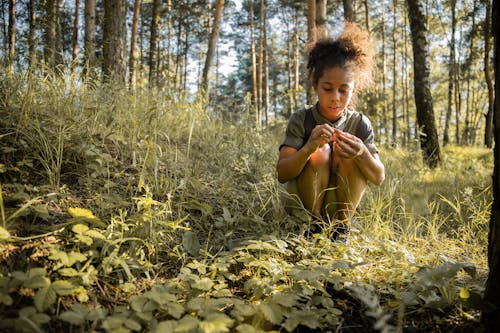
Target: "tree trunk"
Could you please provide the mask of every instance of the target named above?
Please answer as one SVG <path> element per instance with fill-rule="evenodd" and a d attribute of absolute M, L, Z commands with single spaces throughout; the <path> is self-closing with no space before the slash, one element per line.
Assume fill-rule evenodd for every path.
<path fill-rule="evenodd" d="M 16 29 L 15 23 L 16 5 L 16 1 L 14 0 L 9 0 L 9 25 L 8 29 L 9 39 L 9 72 L 12 73 L 14 72 L 15 53 Z"/>
<path fill-rule="evenodd" d="M 347 21 L 351 22 L 355 22 L 355 17 L 353 7 L 353 0 L 343 0 L 344 15 L 344 19 Z"/>
<path fill-rule="evenodd" d="M 211 33 L 210 33 L 207 53 L 203 70 L 202 79 L 202 89 L 208 96 L 208 78 L 210 70 L 213 60 L 219 36 L 220 24 L 224 6 L 224 0 L 217 0 L 216 4 L 214 20 Z"/>
<path fill-rule="evenodd" d="M 431 168 L 436 168 L 440 161 L 440 150 L 437 132 L 435 123 L 432 96 L 430 90 L 430 83 L 429 79 L 430 73 L 430 69 L 428 55 L 429 50 L 427 36 L 426 18 L 423 11 L 423 8 L 419 0 L 407 0 L 408 10 L 410 23 L 414 62 L 414 90 L 418 127 L 421 132 L 420 137 L 420 144 L 423 154 L 425 163 Z"/>
<path fill-rule="evenodd" d="M 493 203 L 491 211 L 488 244 L 488 260 L 489 272 L 484 295 L 484 301 L 485 305 L 482 314 L 482 322 L 485 326 L 486 332 L 496 332 L 498 329 L 498 318 L 500 318 L 500 84 L 495 84 L 494 114 L 493 118 L 494 126 L 494 138 L 495 142 L 494 151 L 493 195 Z M 495 58 L 494 66 L 495 70 L 495 81 L 500 83 L 500 36 L 499 32 L 500 28 L 500 5 L 498 1 L 493 1 L 492 20 L 493 25 Z"/>
<path fill-rule="evenodd" d="M 254 11 L 253 0 L 250 0 L 249 13 L 250 24 L 251 46 L 251 55 L 252 77 L 252 82 L 253 98 L 255 117 L 255 122 L 257 127 L 259 127 L 259 118 L 258 97 L 257 78 L 256 57 L 255 42 L 254 29 L 255 31 L 254 22 Z"/>
<path fill-rule="evenodd" d="M 133 19 L 132 18 L 131 37 L 130 54 L 129 63 L 129 86 L 131 90 L 134 90 L 136 85 L 136 64 L 138 56 L 136 46 L 138 26 L 139 14 L 140 14 L 141 0 L 134 0 Z"/>
<path fill-rule="evenodd" d="M 96 30 L 95 13 L 95 0 L 85 0 L 85 18 L 84 41 L 84 71 L 93 75 L 96 66 L 95 47 L 95 34 Z"/>
<path fill-rule="evenodd" d="M 326 38 L 328 35 L 327 24 L 326 26 L 327 20 L 327 0 L 316 0 L 316 21 L 317 37 L 318 39 L 322 38 Z"/>
<path fill-rule="evenodd" d="M 397 116 L 398 118 L 397 111 L 397 72 L 397 41 L 396 36 L 397 26 L 396 22 L 397 8 L 397 0 L 393 0 L 393 14 L 392 35 L 393 57 L 393 72 L 392 101 L 392 145 L 396 146 L 397 142 Z"/>
<path fill-rule="evenodd" d="M 263 121 L 263 64 L 264 42 L 263 31 L 264 23 L 263 25 L 264 7 L 264 0 L 260 0 L 259 23 L 259 45 L 257 61 L 257 79 L 258 107 L 259 113 L 258 124 L 258 128 L 262 127 Z"/>
<path fill-rule="evenodd" d="M 44 58 L 46 66 L 53 69 L 55 66 L 56 37 L 56 11 L 55 0 L 46 0 L 45 5 L 45 10 L 46 14 L 45 21 L 44 43 L 45 41 L 44 50 Z"/>
<path fill-rule="evenodd" d="M 493 125 L 493 120 L 494 102 L 495 98 L 494 93 L 494 88 L 491 76 L 490 67 L 490 59 L 491 45 L 490 41 L 491 35 L 491 4 L 490 0 L 486 0 L 486 12 L 484 34 L 484 68 L 485 80 L 487 84 L 488 92 L 488 110 L 485 116 L 485 128 L 484 143 L 486 147 L 490 148 L 492 147 Z"/>
<path fill-rule="evenodd" d="M 8 24 L 5 19 L 7 15 L 6 14 L 6 7 L 5 9 L 6 2 L 2 0 L 1 3 L 1 13 L 0 13 L 2 21 L 2 32 L 3 50 L 4 54 L 8 54 L 8 31 L 7 33 L 8 28 Z"/>
<path fill-rule="evenodd" d="M 262 30 L 263 36 L 263 42 L 264 46 L 263 53 L 264 78 L 263 87 L 264 92 L 263 101 L 263 109 L 264 125 L 266 126 L 268 125 L 269 107 L 269 101 L 270 97 L 269 93 L 269 63 L 268 54 L 267 31 L 267 26 L 266 5 L 265 0 L 261 0 L 261 18 L 263 22 L 263 32 Z"/>
<path fill-rule="evenodd" d="M 308 0 L 308 15 L 307 19 L 308 29 L 308 44 L 313 45 L 317 39 L 316 34 L 316 0 Z M 307 80 L 306 89 L 307 101 L 308 105 L 312 103 L 312 99 L 314 94 L 312 84 L 310 80 Z"/>
<path fill-rule="evenodd" d="M 449 70 L 448 89 L 448 93 L 447 110 L 445 119 L 445 123 L 443 137 L 443 146 L 447 145 L 449 142 L 449 130 L 452 112 L 453 102 L 453 97 L 455 74 L 455 42 L 456 20 L 456 0 L 450 0 L 451 18 L 451 30 L 450 49 Z"/>
<path fill-rule="evenodd" d="M 471 94 L 471 68 L 475 57 L 474 54 L 474 42 L 476 27 L 476 7 L 477 5 L 475 1 L 472 12 L 471 35 L 469 49 L 469 58 L 466 64 L 466 83 L 467 87 L 466 92 L 466 113 L 464 131 L 462 137 L 462 142 L 466 145 L 470 145 L 472 140 L 473 125 L 471 119 L 472 115 Z"/>
<path fill-rule="evenodd" d="M 64 0 L 56 0 L 55 22 L 56 28 L 56 37 L 55 44 L 56 50 L 54 55 L 55 59 L 55 66 L 58 67 L 64 63 L 64 51 L 63 34 L 62 30 L 63 28 L 62 24 L 62 20 Z"/>
<path fill-rule="evenodd" d="M 370 13 L 368 0 L 364 0 L 365 14 L 365 26 L 367 31 L 370 31 L 370 22 L 369 13 Z"/>
<path fill-rule="evenodd" d="M 34 69 L 35 59 L 36 61 L 35 42 L 35 25 L 36 21 L 35 8 L 35 0 L 30 0 L 28 4 L 29 21 L 28 42 L 29 69 Z"/>
<path fill-rule="evenodd" d="M 152 6 L 152 14 L 150 28 L 150 35 L 149 56 L 148 60 L 149 70 L 149 87 L 157 87 L 156 76 L 157 78 L 156 72 L 157 68 L 158 58 L 157 48 L 159 40 L 158 33 L 159 29 L 160 15 L 159 17 L 160 12 L 161 0 L 154 0 Z"/>
<path fill-rule="evenodd" d="M 382 38 L 382 97 L 381 95 L 382 103 L 382 126 L 381 126 L 384 130 L 385 135 L 384 135 L 386 143 L 390 142 L 389 141 L 388 120 L 387 121 L 388 116 L 387 97 L 386 99 L 387 93 L 386 79 L 387 71 L 387 62 L 386 57 L 387 59 L 386 44 L 386 32 L 385 9 L 386 11 L 385 4 L 382 9 L 382 20 L 381 24 L 382 26 L 381 30 Z"/>
<path fill-rule="evenodd" d="M 126 42 L 125 38 L 126 34 L 126 0 L 106 0 L 104 3 L 104 16 L 103 39 L 103 76 L 104 80 L 111 80 L 120 83 L 125 83 L 126 68 L 125 64 Z"/>
<path fill-rule="evenodd" d="M 73 29 L 72 36 L 72 59 L 74 63 L 77 58 L 78 54 L 78 34 L 79 16 L 79 12 L 80 0 L 75 0 L 75 13 Z"/>

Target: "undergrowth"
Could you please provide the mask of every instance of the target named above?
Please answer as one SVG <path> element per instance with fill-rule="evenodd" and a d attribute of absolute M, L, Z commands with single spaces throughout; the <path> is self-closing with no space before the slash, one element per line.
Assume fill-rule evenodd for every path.
<path fill-rule="evenodd" d="M 281 121 L 258 132 L 243 113 L 231 124 L 206 109 L 206 102 L 202 97 L 178 98 L 141 90 L 132 93 L 114 86 L 81 81 L 73 85 L 57 76 L 38 77 L 23 73 L 17 77 L 4 77 L 0 84 L 0 215 L 0 309 L 2 316 L 0 330 L 22 332 L 272 332 L 344 332 L 461 331 L 476 331 L 486 270 L 487 229 L 491 201 L 490 176 L 493 165 L 491 151 L 481 148 L 445 147 L 443 164 L 436 170 L 425 169 L 418 151 L 407 149 L 380 149 L 387 172 L 386 182 L 379 188 L 370 186 L 353 221 L 352 233 L 344 242 L 332 242 L 328 229 L 313 235 L 307 227 L 313 219 L 302 208 L 286 214 L 281 203 L 285 193 L 275 176 L 276 153 L 285 127 Z"/>

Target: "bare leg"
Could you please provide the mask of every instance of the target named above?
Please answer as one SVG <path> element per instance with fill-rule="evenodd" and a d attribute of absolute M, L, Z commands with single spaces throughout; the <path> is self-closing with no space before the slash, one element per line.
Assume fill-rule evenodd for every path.
<path fill-rule="evenodd" d="M 325 192 L 330 180 L 331 160 L 331 149 L 329 145 L 325 144 L 310 156 L 309 160 L 301 173 L 297 178 L 297 186 L 299 196 L 305 208 L 311 210 L 313 214 L 320 218 Z"/>
<path fill-rule="evenodd" d="M 354 213 L 365 191 L 368 182 L 354 161 L 349 159 L 345 159 L 338 157 L 333 154 L 332 173 L 330 183 L 335 189 L 334 197 L 335 203 L 330 202 L 331 197 L 327 197 L 327 201 L 326 210 L 328 215 L 332 220 L 336 220 L 342 224 L 347 223 Z"/>

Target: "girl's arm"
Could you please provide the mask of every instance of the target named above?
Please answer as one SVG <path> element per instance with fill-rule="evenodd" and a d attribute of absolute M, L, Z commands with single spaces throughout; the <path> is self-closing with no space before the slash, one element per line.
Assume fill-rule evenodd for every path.
<path fill-rule="evenodd" d="M 339 154 L 340 157 L 354 160 L 356 164 L 368 181 L 378 186 L 385 180 L 385 168 L 379 157 L 378 153 L 370 153 L 370 152 L 361 139 L 351 134 L 337 130 L 336 131 L 333 139 L 335 146 L 335 153 Z"/>

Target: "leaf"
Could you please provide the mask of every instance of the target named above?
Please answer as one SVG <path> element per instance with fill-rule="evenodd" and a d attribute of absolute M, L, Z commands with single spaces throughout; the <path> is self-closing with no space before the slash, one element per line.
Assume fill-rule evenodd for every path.
<path fill-rule="evenodd" d="M 264 333 L 264 331 L 257 329 L 251 325 L 247 324 L 241 324 L 236 327 L 236 331 L 240 333 Z"/>
<path fill-rule="evenodd" d="M 85 316 L 82 314 L 77 312 L 72 311 L 68 311 L 61 313 L 62 314 L 58 317 L 62 320 L 71 324 L 80 326 L 81 324 L 82 326 L 85 322 Z"/>
<path fill-rule="evenodd" d="M 266 319 L 273 324 L 277 325 L 281 323 L 283 319 L 283 313 L 281 308 L 279 305 L 271 303 L 262 303 L 259 305 L 259 309 Z"/>
<path fill-rule="evenodd" d="M 8 240 L 11 236 L 9 232 L 9 231 L 2 227 L 0 227 L 0 241 L 4 240 Z"/>
<path fill-rule="evenodd" d="M 57 271 L 60 275 L 68 277 L 74 277 L 79 275 L 80 273 L 74 269 L 72 268 L 62 268 Z"/>
<path fill-rule="evenodd" d="M 70 219 L 70 222 L 81 223 L 89 223 L 98 227 L 100 227 L 105 228 L 106 226 L 98 217 L 94 216 L 92 212 L 89 210 L 84 208 L 74 207 L 70 207 L 72 208 L 68 208 L 68 209 L 69 214 L 74 218 Z"/>
<path fill-rule="evenodd" d="M 29 279 L 28 279 L 23 283 L 23 287 L 31 289 L 36 289 L 50 286 L 50 281 L 47 277 L 43 276 L 35 276 Z"/>
<path fill-rule="evenodd" d="M 192 283 L 191 282 L 191 287 L 197 289 L 205 291 L 207 291 L 211 289 L 214 283 L 213 282 L 210 278 L 206 277 L 204 277 L 199 280 Z"/>
<path fill-rule="evenodd" d="M 2 292 L 1 294 L 0 292 L 0 304 L 5 304 L 3 305 L 11 306 L 13 304 L 13 300 L 11 296 Z"/>
<path fill-rule="evenodd" d="M 91 246 L 93 242 L 93 239 L 90 237 L 85 235 L 77 234 L 76 237 L 79 240 L 83 243 L 87 245 L 87 246 Z"/>
<path fill-rule="evenodd" d="M 57 297 L 56 292 L 49 286 L 45 287 L 38 290 L 34 297 L 34 302 L 36 309 L 40 312 L 44 312 L 54 304 L 55 304 Z"/>
<path fill-rule="evenodd" d="M 292 307 L 297 304 L 297 302 L 300 298 L 298 295 L 290 293 L 281 293 L 277 294 L 272 295 L 272 301 L 283 306 L 288 307 Z"/>
<path fill-rule="evenodd" d="M 93 238 L 100 239 L 106 239 L 106 237 L 100 232 L 94 229 L 91 229 L 85 232 L 86 237 L 87 236 L 89 236 Z"/>
<path fill-rule="evenodd" d="M 57 280 L 52 283 L 52 288 L 57 294 L 61 296 L 65 296 L 72 295 L 75 288 L 69 281 L 63 280 Z"/>
<path fill-rule="evenodd" d="M 86 225 L 82 224 L 77 224 L 72 227 L 72 231 L 77 234 L 84 234 L 90 228 Z"/>
<path fill-rule="evenodd" d="M 127 318 L 126 320 L 125 318 L 124 324 L 126 327 L 134 331 L 140 331 L 142 327 L 141 326 L 137 321 L 133 320 L 134 319 Z"/>
<path fill-rule="evenodd" d="M 174 330 L 177 325 L 177 322 L 173 320 L 169 320 L 167 321 L 163 321 L 159 322 L 155 331 L 153 332 L 156 333 L 174 333 Z"/>
<path fill-rule="evenodd" d="M 189 315 L 187 315 L 183 317 L 183 318 L 179 320 L 178 325 L 174 330 L 175 333 L 179 333 L 188 332 L 197 328 L 199 323 L 198 319 Z"/>
<path fill-rule="evenodd" d="M 460 298 L 465 300 L 469 298 L 470 297 L 470 293 L 468 289 L 463 287 L 461 289 L 460 287 L 460 291 L 459 294 Z"/>
<path fill-rule="evenodd" d="M 234 320 L 223 314 L 214 313 L 216 314 L 209 314 L 205 320 L 199 323 L 199 327 L 202 332 L 207 333 L 211 333 L 228 332 L 234 321 Z"/>

